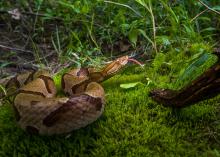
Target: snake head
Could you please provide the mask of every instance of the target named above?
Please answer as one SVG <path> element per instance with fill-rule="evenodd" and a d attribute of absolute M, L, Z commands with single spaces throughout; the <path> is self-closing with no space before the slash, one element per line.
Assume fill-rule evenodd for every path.
<path fill-rule="evenodd" d="M 118 58 L 105 66 L 101 72 L 102 73 L 104 77 L 112 76 L 120 71 L 122 68 L 123 67 L 128 63 L 129 58 L 128 56 L 124 56 L 119 58 Z"/>
<path fill-rule="evenodd" d="M 123 56 L 119 58 L 118 58 L 114 61 L 112 62 L 114 62 L 120 65 L 120 66 L 124 66 L 128 63 L 129 59 L 130 58 L 126 55 L 127 56 Z"/>
<path fill-rule="evenodd" d="M 136 62 L 134 63 L 141 65 L 142 67 L 141 63 L 134 59 L 130 58 L 128 57 L 130 56 L 123 56 L 119 58 L 118 58 L 115 60 L 107 64 L 101 71 L 97 72 L 93 72 L 91 71 L 89 75 L 90 75 L 89 78 L 90 76 L 90 81 L 99 82 L 101 82 L 108 79 L 121 71 L 129 61 Z"/>
<path fill-rule="evenodd" d="M 108 78 L 116 74 L 130 61 L 135 63 L 141 65 L 141 63 L 134 59 L 129 57 L 130 56 L 125 55 L 127 56 L 123 56 L 119 58 L 118 58 L 105 66 L 101 72 L 104 77 Z"/>

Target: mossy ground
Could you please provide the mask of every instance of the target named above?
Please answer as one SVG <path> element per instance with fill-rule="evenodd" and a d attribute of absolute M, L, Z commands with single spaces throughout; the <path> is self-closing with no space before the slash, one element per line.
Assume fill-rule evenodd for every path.
<path fill-rule="evenodd" d="M 9 156 L 40 156 L 44 157 L 55 156 L 59 157 L 64 156 L 116 156 L 196 156 L 220 156 L 220 133 L 219 97 L 214 98 L 180 110 L 176 110 L 169 108 L 165 108 L 151 100 L 148 96 L 149 90 L 155 86 L 142 85 L 126 90 L 119 87 L 120 83 L 126 83 L 140 81 L 147 85 L 146 77 L 153 76 L 150 68 L 143 69 L 136 67 L 132 67 L 127 69 L 122 73 L 110 79 L 103 83 L 106 93 L 107 100 L 104 113 L 96 122 L 84 128 L 72 132 L 71 136 L 63 135 L 47 137 L 28 134 L 20 129 L 16 124 L 12 108 L 11 106 L 6 104 L 0 107 L 0 156 L 4 157 Z M 166 81 L 162 82 L 161 79 L 165 80 L 169 80 L 155 73 L 160 81 L 156 82 L 158 86 L 164 85 Z M 172 88 L 172 82 L 168 85 Z"/>

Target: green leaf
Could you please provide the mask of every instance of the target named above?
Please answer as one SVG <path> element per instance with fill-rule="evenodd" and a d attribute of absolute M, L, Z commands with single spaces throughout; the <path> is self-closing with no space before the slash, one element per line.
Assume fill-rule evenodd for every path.
<path fill-rule="evenodd" d="M 207 27 L 209 28 L 202 29 L 201 32 L 210 31 L 216 31 L 217 29 L 213 27 Z"/>
<path fill-rule="evenodd" d="M 146 3 L 142 0 L 134 0 L 137 2 L 141 5 L 145 7 L 146 5 Z"/>
<path fill-rule="evenodd" d="M 139 32 L 137 29 L 133 29 L 129 32 L 129 36 L 128 34 L 129 38 L 129 39 L 132 43 L 132 45 L 133 43 L 135 47 L 136 45 L 136 44 Z"/>
<path fill-rule="evenodd" d="M 148 82 L 147 81 L 147 86 L 150 86 L 154 84 L 152 80 L 150 78 L 146 78 L 146 79 Z"/>
<path fill-rule="evenodd" d="M 157 43 L 162 44 L 162 45 L 167 46 L 171 44 L 170 40 L 168 36 L 157 36 L 156 39 Z"/>
<path fill-rule="evenodd" d="M 175 20 L 176 23 L 179 23 L 179 18 L 172 9 L 173 8 L 169 7 L 169 5 L 162 0 L 159 1 L 163 4 L 163 5 L 166 10 L 170 12 L 172 16 Z"/>
<path fill-rule="evenodd" d="M 201 74 L 202 70 L 203 69 L 205 68 L 206 69 L 212 65 L 217 61 L 217 57 L 215 55 L 208 53 L 203 53 L 193 62 L 192 62 L 180 77 L 177 79 L 176 84 L 179 84 L 181 82 L 187 81 L 185 80 L 191 81 L 197 77 Z"/>
<path fill-rule="evenodd" d="M 138 29 L 138 30 L 144 37 L 146 39 L 153 45 L 154 44 L 152 40 L 147 36 L 145 31 L 141 29 Z"/>
<path fill-rule="evenodd" d="M 216 6 L 215 5 L 212 9 L 219 11 L 220 11 L 220 5 Z"/>
<path fill-rule="evenodd" d="M 0 86 L 0 91 L 4 92 L 3 93 L 3 95 L 7 95 L 6 89 L 1 85 Z"/>
<path fill-rule="evenodd" d="M 14 62 L 4 62 L 0 64 L 1 69 L 2 68 L 7 66 L 13 63 Z"/>
<path fill-rule="evenodd" d="M 120 84 L 120 87 L 126 89 L 133 88 L 137 86 L 139 84 L 143 84 L 140 82 L 134 82 L 132 83 Z"/>
<path fill-rule="evenodd" d="M 202 16 L 200 17 L 198 17 L 198 19 L 203 20 L 205 22 L 211 22 L 211 18 Z"/>

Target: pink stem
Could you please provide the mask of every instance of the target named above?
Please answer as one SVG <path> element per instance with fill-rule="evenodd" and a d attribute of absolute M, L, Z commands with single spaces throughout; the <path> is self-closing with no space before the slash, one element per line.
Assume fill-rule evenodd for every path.
<path fill-rule="evenodd" d="M 136 60 L 132 58 L 130 58 L 127 60 L 135 63 L 141 66 L 143 66 L 143 64 Z"/>

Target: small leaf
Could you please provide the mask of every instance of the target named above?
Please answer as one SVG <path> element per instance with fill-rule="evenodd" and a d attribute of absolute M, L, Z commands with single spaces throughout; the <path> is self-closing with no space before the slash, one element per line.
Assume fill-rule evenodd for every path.
<path fill-rule="evenodd" d="M 147 36 L 145 31 L 141 29 L 138 29 L 138 31 L 139 31 L 142 36 L 143 34 L 143 37 L 147 40 L 153 45 L 154 45 L 153 41 Z"/>
<path fill-rule="evenodd" d="M 192 62 L 180 76 L 177 80 L 176 83 L 177 85 L 181 83 L 179 82 L 184 82 L 184 80 L 186 80 L 190 81 L 196 78 L 200 73 L 202 68 L 206 67 L 207 68 L 206 66 L 209 65 L 211 66 L 212 65 L 217 61 L 217 57 L 215 55 L 208 53 L 200 53 L 200 55 L 195 59 L 196 60 Z"/>
<path fill-rule="evenodd" d="M 205 22 L 211 22 L 211 18 L 207 17 L 200 16 L 202 17 L 198 17 L 198 19 L 203 20 Z"/>
<path fill-rule="evenodd" d="M 215 5 L 212 9 L 219 11 L 220 11 L 220 5 L 216 6 Z"/>
<path fill-rule="evenodd" d="M 3 95 L 7 95 L 6 89 L 1 85 L 0 86 L 0 91 L 3 92 Z M 0 93 L 0 95 L 1 95 L 1 94 Z"/>
<path fill-rule="evenodd" d="M 2 68 L 7 66 L 13 63 L 11 62 L 2 62 L 4 63 L 0 63 L 0 67 Z"/>
<path fill-rule="evenodd" d="M 158 41 L 156 42 L 165 46 L 167 46 L 171 44 L 171 43 L 168 36 L 157 36 L 156 40 Z"/>
<path fill-rule="evenodd" d="M 202 29 L 201 32 L 210 31 L 216 31 L 217 29 L 213 27 L 207 27 L 209 28 Z"/>
<path fill-rule="evenodd" d="M 146 78 L 146 79 L 148 82 L 147 81 L 147 86 L 149 86 L 153 84 L 153 82 L 150 78 Z"/>
<path fill-rule="evenodd" d="M 136 45 L 137 40 L 138 36 L 138 32 L 139 34 L 138 30 L 134 29 L 132 29 L 129 33 L 129 39 L 135 47 Z"/>
<path fill-rule="evenodd" d="M 134 82 L 132 83 L 120 84 L 120 87 L 126 89 L 133 88 L 139 84 L 143 84 L 140 82 Z"/>

